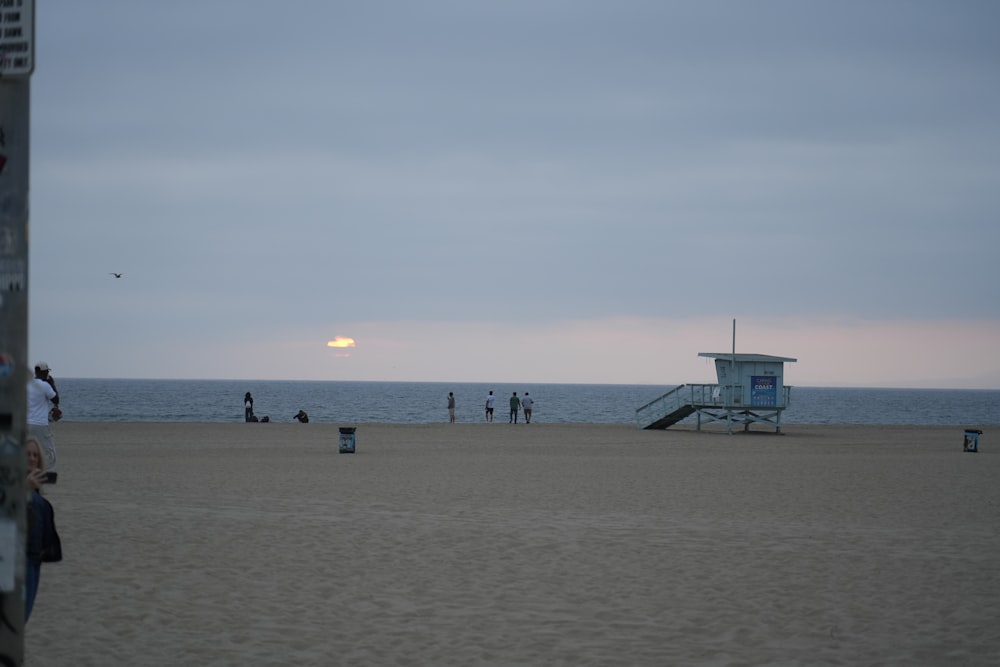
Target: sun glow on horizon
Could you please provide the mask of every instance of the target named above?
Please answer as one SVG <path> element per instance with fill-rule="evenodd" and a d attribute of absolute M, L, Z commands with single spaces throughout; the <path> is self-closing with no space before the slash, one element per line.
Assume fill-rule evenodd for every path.
<path fill-rule="evenodd" d="M 327 346 L 333 348 L 352 348 L 356 347 L 356 343 L 354 339 L 349 337 L 335 336 L 334 339 L 327 342 Z"/>

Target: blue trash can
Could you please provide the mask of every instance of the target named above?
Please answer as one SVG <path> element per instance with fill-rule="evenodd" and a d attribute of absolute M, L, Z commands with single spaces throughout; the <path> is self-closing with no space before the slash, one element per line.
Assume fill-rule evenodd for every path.
<path fill-rule="evenodd" d="M 968 452 L 978 452 L 978 438 L 982 433 L 982 431 L 977 429 L 966 429 L 964 433 L 964 440 L 963 451 Z"/>
<path fill-rule="evenodd" d="M 339 427 L 339 453 L 355 453 L 356 441 L 356 427 Z"/>

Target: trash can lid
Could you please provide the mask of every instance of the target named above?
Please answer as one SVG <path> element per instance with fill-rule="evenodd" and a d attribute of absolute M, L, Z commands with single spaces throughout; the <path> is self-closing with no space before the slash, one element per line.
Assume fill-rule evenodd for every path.
<path fill-rule="evenodd" d="M 352 434 L 356 432 L 356 427 L 340 427 L 339 430 L 340 433 L 348 434 Z"/>

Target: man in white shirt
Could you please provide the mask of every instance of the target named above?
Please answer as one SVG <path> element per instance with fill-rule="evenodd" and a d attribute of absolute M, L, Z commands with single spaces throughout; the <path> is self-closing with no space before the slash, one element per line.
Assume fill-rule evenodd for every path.
<path fill-rule="evenodd" d="M 530 397 L 528 392 L 525 392 L 523 397 L 521 400 L 521 406 L 524 412 L 525 423 L 531 423 L 531 420 L 533 408 L 533 399 Z"/>
<path fill-rule="evenodd" d="M 50 375 L 50 366 L 44 362 L 39 362 L 34 369 L 35 377 L 28 382 L 27 391 L 27 398 L 28 410 L 27 421 L 29 434 L 37 438 L 43 449 L 47 465 L 46 474 L 48 483 L 55 483 L 57 478 L 56 465 L 56 451 L 53 437 L 49 424 L 49 415 L 51 408 L 59 406 L 59 397 L 54 380 Z"/>
<path fill-rule="evenodd" d="M 492 390 L 490 390 L 486 400 L 485 407 L 485 418 L 487 422 L 494 422 L 494 414 L 495 398 Z"/>

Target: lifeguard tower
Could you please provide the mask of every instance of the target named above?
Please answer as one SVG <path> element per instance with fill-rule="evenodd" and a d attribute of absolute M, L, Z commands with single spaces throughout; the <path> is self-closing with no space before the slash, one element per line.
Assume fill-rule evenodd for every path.
<path fill-rule="evenodd" d="M 701 424 L 716 421 L 726 421 L 728 433 L 733 433 L 733 424 L 743 424 L 744 431 L 749 431 L 750 425 L 757 422 L 773 425 L 777 433 L 781 432 L 780 414 L 789 404 L 791 387 L 783 385 L 783 363 L 798 361 L 793 358 L 756 354 L 738 354 L 734 353 L 698 353 L 700 357 L 714 358 L 718 384 L 684 384 L 638 409 L 636 413 L 636 426 L 642 429 L 665 429 L 693 414 L 697 414 L 697 430 L 701 430 Z"/>

